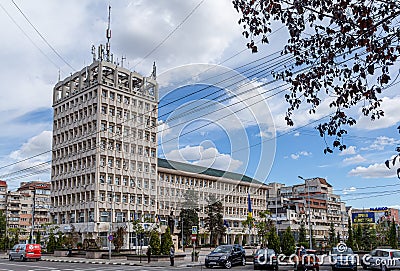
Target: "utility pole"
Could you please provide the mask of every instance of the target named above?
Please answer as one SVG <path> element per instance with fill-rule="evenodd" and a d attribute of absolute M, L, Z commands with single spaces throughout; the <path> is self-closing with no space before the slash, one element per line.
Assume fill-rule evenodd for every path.
<path fill-rule="evenodd" d="M 113 216 L 113 202 L 114 198 L 113 187 L 111 187 L 111 207 L 110 218 L 109 233 L 108 237 L 109 243 L 109 260 L 111 260 L 111 256 L 112 252 L 111 248 L 112 244 L 113 237 L 112 234 Z"/>
<path fill-rule="evenodd" d="M 184 230 L 183 225 L 184 227 L 184 222 L 183 215 L 181 218 L 182 222 L 181 220 L 182 225 L 181 229 L 182 237 L 182 249 L 183 253 L 185 251 L 184 248 Z"/>
<path fill-rule="evenodd" d="M 35 209 L 36 193 L 36 189 L 37 188 L 33 187 L 33 195 L 32 212 L 32 220 L 30 236 L 30 243 L 33 243 L 34 225 L 35 227 L 34 219 L 35 221 Z"/>
<path fill-rule="evenodd" d="M 308 215 L 309 233 L 309 246 L 311 250 L 312 248 L 312 228 L 311 221 L 310 204 L 310 200 L 309 187 L 306 182 L 313 179 L 304 179 L 303 177 L 299 176 L 297 177 L 305 181 L 305 188 L 307 191 L 308 205 L 307 203 L 308 209 Z"/>

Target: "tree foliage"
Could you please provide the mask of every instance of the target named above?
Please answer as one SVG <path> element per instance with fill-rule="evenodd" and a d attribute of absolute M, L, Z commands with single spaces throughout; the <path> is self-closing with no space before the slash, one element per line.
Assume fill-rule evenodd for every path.
<path fill-rule="evenodd" d="M 150 239 L 149 244 L 151 247 L 151 251 L 153 255 L 160 255 L 160 239 L 159 235 L 157 231 L 154 230 L 150 232 Z"/>
<path fill-rule="evenodd" d="M 183 221 L 183 229 L 182 228 L 182 223 L 178 223 L 178 228 L 182 233 L 182 229 L 183 231 L 184 237 L 186 240 L 190 240 L 190 238 L 192 231 L 192 226 L 198 226 L 199 224 L 199 219 L 197 210 L 193 209 L 181 209 L 180 214 L 180 221 Z M 180 238 L 181 236 L 183 234 L 180 234 Z"/>
<path fill-rule="evenodd" d="M 397 154 L 393 156 L 390 160 L 386 160 L 385 163 L 386 167 L 390 169 L 391 166 L 395 166 L 396 162 L 396 161 L 400 161 L 400 146 L 399 144 L 396 148 L 396 150 Z M 400 180 L 400 168 L 397 168 L 397 175 Z M 397 127 L 397 128 L 399 131 L 400 134 L 400 126 Z"/>
<path fill-rule="evenodd" d="M 397 249 L 398 247 L 397 233 L 396 229 L 396 225 L 394 220 L 393 218 L 392 223 L 390 223 L 389 240 L 389 244 L 393 249 Z"/>
<path fill-rule="evenodd" d="M 186 240 L 190 240 L 190 236 L 192 232 L 192 226 L 197 226 L 198 228 L 199 223 L 199 219 L 198 215 L 199 207 L 198 209 L 199 204 L 198 193 L 191 189 L 187 189 L 184 195 L 185 200 L 182 204 L 179 216 L 180 216 L 180 221 L 181 221 L 178 225 L 178 228 L 181 232 L 180 237 L 182 234 L 182 229 L 183 233 Z M 183 230 L 182 228 L 182 220 L 183 221 Z"/>
<path fill-rule="evenodd" d="M 254 53 L 258 51 L 256 38 L 260 37 L 263 43 L 269 43 L 268 36 L 272 30 L 272 23 L 281 23 L 288 32 L 289 36 L 281 54 L 292 56 L 294 64 L 287 65 L 278 71 L 272 72 L 275 78 L 286 82 L 290 88 L 284 99 L 289 103 L 285 118 L 288 125 L 293 126 L 293 113 L 304 103 L 308 103 L 310 115 L 315 113 L 324 100 L 329 96 L 329 105 L 334 112 L 327 121 L 321 121 L 317 128 L 322 137 L 329 136 L 333 138 L 332 146 L 341 150 L 346 148 L 341 138 L 347 133 L 347 128 L 355 124 L 356 120 L 351 117 L 351 109 L 355 106 L 361 106 L 362 114 L 374 120 L 384 116 L 384 112 L 380 109 L 382 92 L 396 80 L 390 74 L 398 74 L 398 66 L 394 65 L 400 54 L 400 29 L 397 23 L 400 16 L 400 2 L 392 0 L 384 1 L 342 0 L 289 1 L 273 0 L 233 0 L 234 7 L 241 15 L 239 22 L 244 28 L 243 34 L 249 41 L 247 45 Z M 332 152 L 331 145 L 326 144 L 325 153 Z"/>
<path fill-rule="evenodd" d="M 300 225 L 299 232 L 299 236 L 298 241 L 299 245 L 301 245 L 305 247 L 308 247 L 309 246 L 309 242 L 307 240 L 306 235 L 306 231 L 305 226 L 303 220 Z"/>
<path fill-rule="evenodd" d="M 216 245 L 219 238 L 225 233 L 226 229 L 224 225 L 223 214 L 223 206 L 221 201 L 216 201 L 215 197 L 210 197 L 208 201 L 207 210 L 207 216 L 204 221 L 205 221 L 205 227 L 210 234 L 211 244 L 212 245 Z"/>
<path fill-rule="evenodd" d="M 335 230 L 334 225 L 333 223 L 330 223 L 329 233 L 328 242 L 328 246 L 332 248 L 333 246 L 334 248 L 337 243 L 338 242 L 337 239 Z"/>
<path fill-rule="evenodd" d="M 173 244 L 173 243 L 169 227 L 168 226 L 164 234 L 161 235 L 161 246 L 160 251 L 161 255 L 168 255 L 171 247 Z"/>
<path fill-rule="evenodd" d="M 286 228 L 286 229 L 282 236 L 281 247 L 282 253 L 288 256 L 294 253 L 295 249 L 295 240 L 290 226 Z"/>
<path fill-rule="evenodd" d="M 126 233 L 126 229 L 123 227 L 118 227 L 116 231 L 112 233 L 114 238 L 112 242 L 113 242 L 116 252 L 119 253 L 121 248 L 124 246 L 124 241 L 125 243 L 124 237 Z"/>
<path fill-rule="evenodd" d="M 269 232 L 272 228 L 272 222 L 269 216 L 270 215 L 270 211 L 266 210 L 267 211 L 261 211 L 259 214 L 260 219 L 257 222 L 255 226 L 257 230 L 257 235 L 260 237 L 261 241 L 262 244 L 265 245 L 268 238 L 268 234 Z"/>
<path fill-rule="evenodd" d="M 276 229 L 274 225 L 273 224 L 268 234 L 268 247 L 274 249 L 276 253 L 280 253 L 281 250 L 280 245 L 280 240 L 278 235 L 276 231 Z"/>
<path fill-rule="evenodd" d="M 353 228 L 352 226 L 350 216 L 348 219 L 348 237 L 346 241 L 347 248 L 348 247 L 353 249 L 354 247 L 354 243 Z"/>

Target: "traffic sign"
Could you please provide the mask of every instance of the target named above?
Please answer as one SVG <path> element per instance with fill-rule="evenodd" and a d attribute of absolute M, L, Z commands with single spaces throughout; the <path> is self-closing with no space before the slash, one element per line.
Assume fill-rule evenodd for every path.
<path fill-rule="evenodd" d="M 197 235 L 198 229 L 197 231 L 197 226 L 192 226 L 192 235 Z"/>
<path fill-rule="evenodd" d="M 114 239 L 113 235 L 109 235 L 108 238 L 109 241 L 113 241 Z"/>
<path fill-rule="evenodd" d="M 196 241 L 196 237 L 198 237 L 196 235 L 192 235 L 191 239 L 192 241 Z"/>

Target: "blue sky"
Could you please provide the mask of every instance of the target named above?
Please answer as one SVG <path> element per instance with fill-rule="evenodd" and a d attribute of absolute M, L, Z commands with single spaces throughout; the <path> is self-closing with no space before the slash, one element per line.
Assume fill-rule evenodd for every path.
<path fill-rule="evenodd" d="M 400 125 L 398 84 L 386 90 L 381 95 L 385 117 L 374 122 L 362 117 L 358 108 L 349 111 L 358 122 L 344 139 L 348 150 L 327 155 L 323 153 L 325 143 L 315 130 L 316 120 L 331 113 L 327 100 L 323 102 L 316 115 L 309 116 L 307 105 L 296 111 L 294 127 L 287 127 L 284 119 L 286 104 L 283 99 L 284 90 L 279 82 L 272 81 L 271 69 L 278 68 L 281 60 L 275 52 L 279 51 L 287 38 L 287 33 L 277 25 L 270 37 L 271 44 L 260 46 L 258 55 L 245 50 L 246 41 L 241 35 L 242 28 L 236 24 L 239 18 L 230 1 L 204 1 L 184 23 L 179 25 L 200 1 L 154 1 L 150 4 L 143 1 L 85 1 L 84 5 L 79 1 L 40 0 L 36 1 L 14 1 L 56 51 L 58 55 L 44 42 L 11 1 L 4 1 L 0 7 L 0 20 L 3 27 L 0 57 L 6 65 L 1 65 L 0 80 L 0 122 L 3 128 L 0 137 L 0 177 L 8 182 L 11 188 L 17 187 L 20 181 L 49 180 L 51 175 L 45 166 L 38 167 L 41 173 L 19 171 L 50 160 L 52 117 L 52 89 L 59 75 L 63 78 L 91 62 L 90 46 L 105 43 L 108 3 L 112 5 L 112 32 L 111 47 L 117 61 L 126 56 L 125 66 L 149 76 L 156 60 L 162 105 L 194 91 L 194 95 L 159 109 L 161 114 L 170 113 L 160 118 L 160 156 L 172 159 L 244 173 L 261 181 L 283 183 L 290 185 L 302 182 L 297 176 L 326 178 L 346 203 L 356 207 L 399 206 L 395 172 L 385 169 L 384 161 L 395 154 L 394 150 L 400 141 L 400 137 L 396 127 Z M 186 112 L 198 106 L 202 109 L 190 115 Z M 44 154 L 17 164 L 14 163 L 41 153 Z M 231 99 L 214 98 L 219 93 Z M 377 198 L 379 191 L 384 191 L 385 195 Z M 204 98 L 216 90 L 216 95 Z M 194 129 L 198 129 L 193 133 L 182 135 Z M 173 31 L 173 35 L 163 41 Z"/>

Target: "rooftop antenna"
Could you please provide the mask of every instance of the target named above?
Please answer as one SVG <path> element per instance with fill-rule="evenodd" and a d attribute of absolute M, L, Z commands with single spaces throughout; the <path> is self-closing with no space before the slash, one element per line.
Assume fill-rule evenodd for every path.
<path fill-rule="evenodd" d="M 108 27 L 106 31 L 106 36 L 107 40 L 106 47 L 106 55 L 107 61 L 110 61 L 110 44 L 111 34 L 110 23 L 111 11 L 111 7 L 109 4 L 108 21 Z"/>
<path fill-rule="evenodd" d="M 126 60 L 126 57 L 122 56 L 121 63 L 121 67 L 125 66 L 124 65 L 124 60 Z"/>

